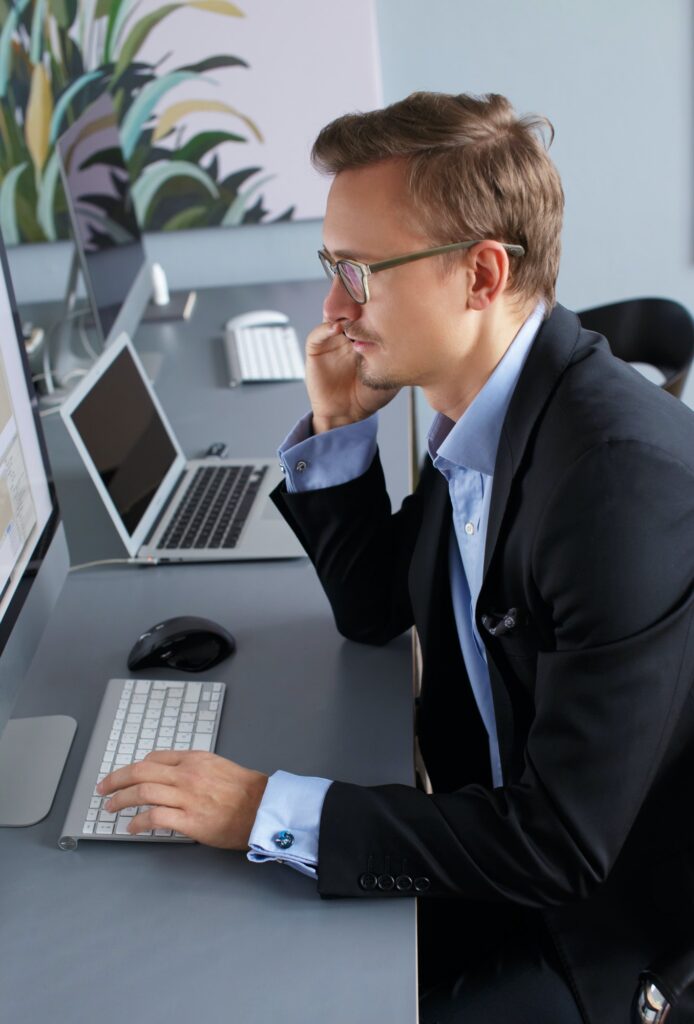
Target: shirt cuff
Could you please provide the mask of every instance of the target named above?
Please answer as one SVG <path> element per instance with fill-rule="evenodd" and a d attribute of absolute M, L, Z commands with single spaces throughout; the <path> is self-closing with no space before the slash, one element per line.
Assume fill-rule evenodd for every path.
<path fill-rule="evenodd" d="M 333 782 L 322 778 L 300 776 L 278 771 L 270 777 L 250 835 L 248 860 L 258 863 L 273 861 L 283 862 L 310 877 L 317 878 L 319 828 L 323 804 L 327 790 Z"/>
<path fill-rule="evenodd" d="M 376 413 L 363 420 L 315 435 L 311 434 L 312 414 L 308 413 L 296 425 L 281 444 L 278 453 L 285 475 L 287 490 L 291 493 L 314 490 L 341 485 L 359 477 L 367 471 L 376 453 L 378 418 Z"/>

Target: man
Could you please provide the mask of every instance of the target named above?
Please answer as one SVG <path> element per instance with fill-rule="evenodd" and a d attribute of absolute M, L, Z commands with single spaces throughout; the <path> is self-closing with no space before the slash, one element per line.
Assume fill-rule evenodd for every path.
<path fill-rule="evenodd" d="M 132 828 L 172 827 L 206 843 L 250 850 L 255 859 L 279 858 L 318 878 L 320 895 L 392 898 L 420 896 L 422 1021 L 626 1024 L 640 970 L 691 947 L 694 900 L 694 813 L 688 796 L 694 767 L 694 590 L 694 434 L 692 413 L 611 356 L 604 338 L 582 331 L 576 316 L 554 303 L 563 199 L 559 178 L 540 139 L 541 121 L 518 118 L 504 98 L 417 94 L 384 110 L 340 119 L 322 131 L 314 149 L 315 162 L 334 176 L 326 213 L 321 261 L 331 281 L 321 323 L 307 339 L 307 383 L 312 409 L 280 449 L 287 480 L 275 498 L 315 563 L 342 632 L 351 639 L 383 644 L 416 623 L 424 659 L 417 734 L 433 792 L 401 786 L 362 787 L 277 773 L 272 779 L 210 755 L 159 753 L 104 780 L 114 806 L 155 804 Z M 404 385 L 418 385 L 438 414 L 429 437 L 429 461 L 416 492 L 392 515 L 376 450 L 375 413 Z M 691 1021 L 694 1008 L 682 996 L 669 1021 Z"/>

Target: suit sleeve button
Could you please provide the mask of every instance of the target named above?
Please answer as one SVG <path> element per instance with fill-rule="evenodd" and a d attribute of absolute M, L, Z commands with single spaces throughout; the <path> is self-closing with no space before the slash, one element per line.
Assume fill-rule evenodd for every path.
<path fill-rule="evenodd" d="M 359 878 L 359 885 L 363 890 L 368 891 L 375 889 L 377 885 L 377 878 L 375 874 L 368 872 L 362 874 Z"/>
<path fill-rule="evenodd" d="M 395 885 L 397 890 L 402 892 L 411 890 L 413 885 L 413 880 L 411 876 L 402 874 L 395 879 Z"/>
<path fill-rule="evenodd" d="M 428 890 L 431 884 L 429 878 L 423 876 L 419 876 L 414 881 L 414 887 L 416 892 L 422 893 Z"/>
<path fill-rule="evenodd" d="M 389 874 L 383 874 L 378 877 L 377 885 L 379 889 L 383 891 L 389 891 L 393 889 L 395 884 L 395 880 L 393 876 Z"/>

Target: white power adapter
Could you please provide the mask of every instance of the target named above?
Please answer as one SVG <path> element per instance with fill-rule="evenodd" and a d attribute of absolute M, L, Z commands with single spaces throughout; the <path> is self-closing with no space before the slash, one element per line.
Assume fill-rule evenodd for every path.
<path fill-rule="evenodd" d="M 170 302 L 170 296 L 166 276 L 163 267 L 158 263 L 153 263 L 151 269 L 153 293 L 153 301 L 156 306 L 167 306 Z"/>

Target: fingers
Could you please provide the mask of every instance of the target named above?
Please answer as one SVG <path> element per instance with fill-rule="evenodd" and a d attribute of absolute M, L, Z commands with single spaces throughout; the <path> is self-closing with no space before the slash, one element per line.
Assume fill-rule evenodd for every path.
<path fill-rule="evenodd" d="M 109 812 L 116 812 L 126 808 L 153 804 L 181 808 L 184 803 L 184 793 L 180 788 L 148 782 L 119 789 L 112 797 L 105 802 L 104 809 Z"/>
<path fill-rule="evenodd" d="M 332 322 L 326 321 L 321 324 L 312 330 L 307 338 L 306 347 L 308 352 L 320 350 L 329 340 L 336 339 L 344 339 L 341 322 Z"/>
<path fill-rule="evenodd" d="M 190 832 L 188 824 L 189 819 L 185 812 L 180 809 L 166 806 L 153 806 L 133 817 L 128 827 L 128 832 L 132 835 L 157 829 L 165 829 L 177 832 L 194 839 Z"/>
<path fill-rule="evenodd" d="M 163 764 L 170 765 L 179 765 L 190 751 L 157 750 L 152 752 L 146 756 L 145 761 L 152 761 Z"/>
<path fill-rule="evenodd" d="M 122 767 L 110 773 L 97 785 L 97 792 L 103 796 L 139 783 L 154 782 L 173 784 L 176 776 L 175 767 L 179 764 L 182 752 L 160 751 L 149 755 L 142 761 Z M 163 754 L 169 755 L 165 759 L 159 756 Z"/>

